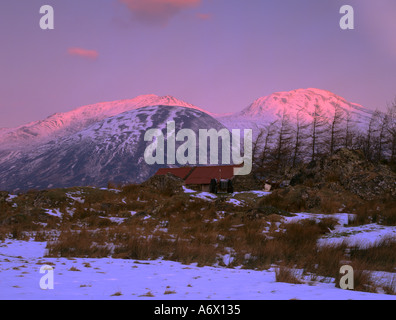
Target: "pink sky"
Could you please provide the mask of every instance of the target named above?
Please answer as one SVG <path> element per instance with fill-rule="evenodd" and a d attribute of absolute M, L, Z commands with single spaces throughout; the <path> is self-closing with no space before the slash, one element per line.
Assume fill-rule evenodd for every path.
<path fill-rule="evenodd" d="M 73 47 L 68 49 L 68 54 L 72 56 L 78 56 L 83 58 L 92 59 L 94 60 L 98 58 L 99 54 L 96 50 L 90 50 L 82 48 Z"/>
<path fill-rule="evenodd" d="M 318 88 L 331 91 L 351 101 L 373 109 L 383 109 L 396 95 L 396 2 L 392 0 L 352 0 L 348 3 L 355 8 L 355 30 L 343 31 L 339 28 L 339 10 L 344 1 L 290 0 L 269 1 L 255 0 L 244 1 L 236 0 L 76 0 L 63 1 L 49 0 L 44 4 L 53 5 L 55 12 L 55 30 L 42 31 L 39 27 L 41 0 L 2 0 L 0 4 L 0 36 L 2 44 L 0 52 L 0 127 L 13 127 L 44 118 L 54 113 L 68 111 L 80 106 L 99 102 L 133 98 L 143 94 L 171 95 L 214 113 L 236 112 L 246 107 L 256 99 L 274 92 L 305 88 Z"/>

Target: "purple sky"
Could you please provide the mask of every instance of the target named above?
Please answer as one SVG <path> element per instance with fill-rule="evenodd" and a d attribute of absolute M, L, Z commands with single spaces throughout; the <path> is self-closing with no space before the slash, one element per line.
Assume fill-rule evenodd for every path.
<path fill-rule="evenodd" d="M 312 87 L 328 90 L 369 108 L 385 110 L 386 104 L 396 97 L 396 0 L 350 0 L 346 1 L 290 0 L 145 0 L 0 0 L 0 127 L 12 127 L 43 118 L 57 112 L 65 112 L 86 104 L 130 98 L 143 94 L 172 95 L 209 111 L 219 113 L 240 111 L 258 98 L 275 92 Z M 39 28 L 39 8 L 47 3 L 55 8 L 55 30 L 44 31 Z M 355 30 L 342 31 L 339 26 L 340 7 L 346 3 L 355 8 Z"/>

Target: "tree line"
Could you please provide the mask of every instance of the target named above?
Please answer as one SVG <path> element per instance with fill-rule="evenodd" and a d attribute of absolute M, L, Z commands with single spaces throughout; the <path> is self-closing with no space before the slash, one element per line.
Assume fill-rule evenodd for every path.
<path fill-rule="evenodd" d="M 396 99 L 388 105 L 386 112 L 374 111 L 364 126 L 358 124 L 354 115 L 344 109 L 339 104 L 333 103 L 331 112 L 325 112 L 320 104 L 316 104 L 314 110 L 310 112 L 300 108 L 292 118 L 285 106 L 279 119 L 269 123 L 260 129 L 253 143 L 253 168 L 257 172 L 270 170 L 274 172 L 282 173 L 287 168 L 293 168 L 303 163 L 310 162 L 327 155 L 333 155 L 335 151 L 341 148 L 345 148 L 362 151 L 366 159 L 373 162 L 384 162 L 394 165 L 396 161 Z"/>

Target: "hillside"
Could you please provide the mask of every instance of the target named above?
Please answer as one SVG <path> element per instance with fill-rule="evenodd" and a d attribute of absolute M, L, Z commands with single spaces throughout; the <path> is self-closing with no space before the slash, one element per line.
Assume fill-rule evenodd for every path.
<path fill-rule="evenodd" d="M 336 214 L 291 213 L 263 204 L 271 194 L 260 191 L 240 192 L 227 195 L 213 195 L 184 188 L 173 190 L 159 190 L 149 184 L 124 186 L 120 189 L 74 188 L 33 191 L 16 195 L 0 192 L 0 280 L 9 295 L 20 297 L 22 290 L 30 299 L 52 295 L 58 298 L 75 297 L 99 297 L 104 299 L 143 298 L 207 298 L 208 293 L 216 297 L 267 299 L 286 297 L 304 299 L 310 293 L 309 298 L 376 299 L 393 299 L 396 292 L 394 277 L 395 265 L 395 241 L 396 229 L 394 225 L 385 225 L 380 221 L 358 224 L 360 211 L 353 214 L 343 211 Z M 55 268 L 55 290 L 51 292 L 41 290 L 37 284 L 38 269 L 45 264 Z M 356 273 L 355 291 L 338 289 L 340 265 L 352 265 Z M 123 274 L 133 276 L 133 282 L 124 280 Z M 242 281 L 233 282 L 233 274 Z"/>
<path fill-rule="evenodd" d="M 98 122 L 73 134 L 39 145 L 34 150 L 23 150 L 0 161 L 0 190 L 17 190 L 40 189 L 60 187 L 87 186 L 106 187 L 108 182 L 121 183 L 139 183 L 151 177 L 160 167 L 159 165 L 148 165 L 144 159 L 144 153 L 149 143 L 143 140 L 147 130 L 151 128 L 164 130 L 164 136 L 166 137 L 165 129 L 168 121 L 176 121 L 176 131 L 186 128 L 192 129 L 198 136 L 199 129 L 212 129 L 221 130 L 224 126 L 209 115 L 198 110 L 190 108 L 163 106 L 153 106 L 125 112 Z"/>
<path fill-rule="evenodd" d="M 129 111 L 138 109 L 143 107 L 163 105 L 166 106 L 176 106 L 194 109 L 204 112 L 204 110 L 185 102 L 170 96 L 159 96 L 151 94 L 152 95 L 143 95 L 133 98 L 133 99 L 99 103 L 80 107 L 71 111 L 63 113 L 56 113 L 43 120 L 31 122 L 31 123 L 14 128 L 4 128 L 0 130 L 0 149 L 23 150 L 31 148 L 36 145 L 44 143 L 54 139 L 74 134 L 90 126 L 107 118 Z"/>

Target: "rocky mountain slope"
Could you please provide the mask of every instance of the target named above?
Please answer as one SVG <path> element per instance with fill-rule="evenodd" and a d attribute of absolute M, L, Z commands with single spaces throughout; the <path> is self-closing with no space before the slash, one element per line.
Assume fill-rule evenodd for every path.
<path fill-rule="evenodd" d="M 396 197 L 396 174 L 386 165 L 373 163 L 365 159 L 362 152 L 343 148 L 336 151 L 333 155 L 325 156 L 319 159 L 303 165 L 299 169 L 293 170 L 289 173 L 290 185 L 283 188 L 276 189 L 266 200 L 266 205 L 271 205 L 284 210 L 295 212 L 335 213 L 344 212 L 350 212 L 356 214 L 367 223 L 372 222 L 375 217 L 384 224 L 393 225 L 396 221 L 395 201 Z"/>
<path fill-rule="evenodd" d="M 396 175 L 388 166 L 380 164 L 374 164 L 366 160 L 362 152 L 345 149 L 340 149 L 333 155 L 329 157 L 324 157 L 317 161 L 312 162 L 303 168 L 292 178 L 291 183 L 294 186 L 303 184 L 309 181 L 317 186 L 337 186 L 354 194 L 365 200 L 379 199 L 388 197 L 396 200 Z"/>
<path fill-rule="evenodd" d="M 162 129 L 166 138 L 166 125 L 168 121 L 176 121 L 176 131 L 186 128 L 193 130 L 198 135 L 198 129 L 212 129 L 221 130 L 223 125 L 206 113 L 191 108 L 164 106 L 153 106 L 125 112 L 98 122 L 80 131 L 68 136 L 39 145 L 34 149 L 15 153 L 4 160 L 0 164 L 0 190 L 21 190 L 76 186 L 91 186 L 104 187 L 110 180 L 117 183 L 136 182 L 142 182 L 154 174 L 158 169 L 159 165 L 148 165 L 144 159 L 144 151 L 151 142 L 144 141 L 144 135 L 149 128 Z"/>

